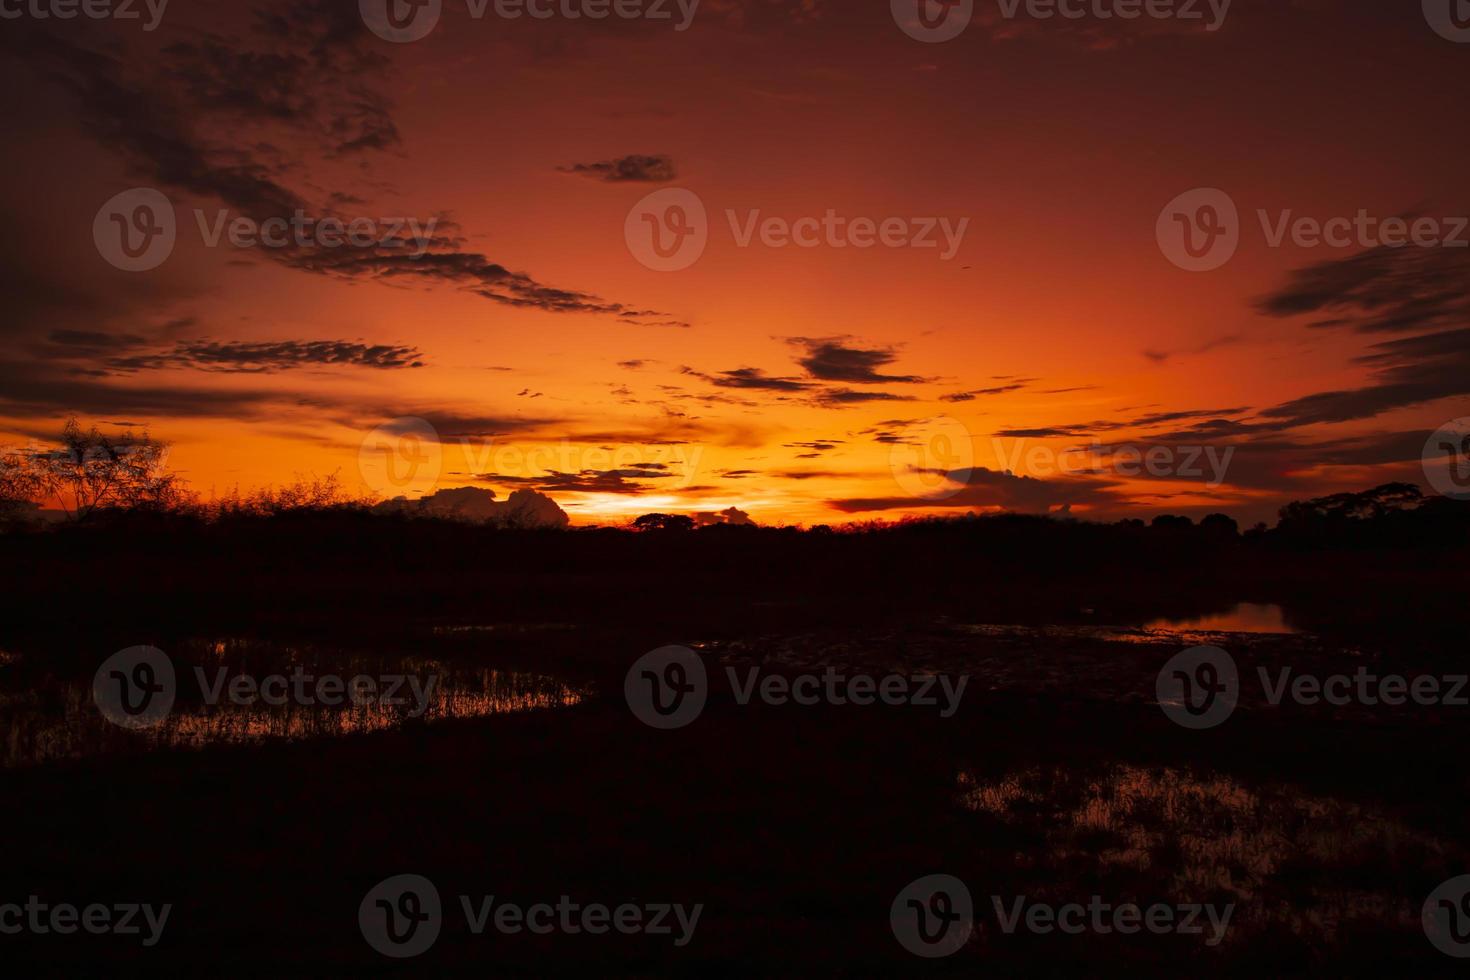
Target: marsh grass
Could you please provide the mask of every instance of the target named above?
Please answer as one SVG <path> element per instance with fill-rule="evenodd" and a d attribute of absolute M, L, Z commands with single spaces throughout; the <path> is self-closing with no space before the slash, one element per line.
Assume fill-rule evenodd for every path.
<path fill-rule="evenodd" d="M 583 699 L 583 689 L 543 674 L 493 667 L 462 657 L 440 657 L 412 654 L 343 652 L 300 643 L 273 643 L 241 637 L 181 641 L 168 651 L 175 663 L 179 694 L 168 720 L 148 731 L 128 732 L 105 721 L 92 702 L 90 675 L 50 671 L 0 673 L 0 765 L 14 767 L 120 752 L 202 747 L 209 744 L 315 739 L 386 730 L 406 725 L 570 706 Z M 339 705 L 256 702 L 238 705 L 223 695 L 217 704 L 207 703 L 195 670 L 202 669 L 211 685 L 222 668 L 227 680 L 244 673 L 257 678 L 278 674 L 289 676 L 298 668 L 310 676 L 405 675 L 416 677 L 427 695 L 427 707 L 420 716 L 407 683 L 396 693 L 407 704 L 386 704 L 373 698 L 357 703 L 345 696 Z M 2 667 L 17 666 L 22 659 L 13 655 Z"/>
<path fill-rule="evenodd" d="M 1089 771 L 1060 767 L 1035 767 L 986 781 L 967 769 L 958 773 L 957 798 L 962 808 L 997 819 L 1027 843 L 1014 856 L 1023 878 L 1034 883 L 1033 895 L 1072 902 L 1089 889 L 1119 902 L 1164 898 L 1175 903 L 1233 902 L 1238 906 L 1222 946 L 1240 945 L 1267 935 L 1291 934 L 1316 949 L 1334 947 L 1361 923 L 1408 932 L 1417 929 L 1418 908 L 1398 885 L 1441 868 L 1458 852 L 1448 841 L 1407 825 L 1378 807 L 1309 794 L 1285 783 L 1253 787 L 1222 773 L 1178 767 L 1115 764 Z"/>

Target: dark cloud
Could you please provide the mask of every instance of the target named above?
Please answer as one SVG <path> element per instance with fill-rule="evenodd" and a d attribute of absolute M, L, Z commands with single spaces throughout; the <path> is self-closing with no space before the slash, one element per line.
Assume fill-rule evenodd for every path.
<path fill-rule="evenodd" d="M 1080 437 L 1086 435 L 1086 431 L 1067 428 L 1043 427 L 1039 428 L 1017 428 L 1000 430 L 994 433 L 995 436 L 1006 438 L 1041 438 L 1064 437 Z"/>
<path fill-rule="evenodd" d="M 704 526 L 715 525 L 754 526 L 755 522 L 750 517 L 748 513 L 733 506 L 723 511 L 717 512 L 705 512 L 693 514 L 693 518 L 698 525 Z"/>
<path fill-rule="evenodd" d="M 551 498 L 532 490 L 522 489 L 514 491 L 506 501 L 496 501 L 494 491 L 471 487 L 441 489 L 416 501 L 401 497 L 378 504 L 374 509 L 383 513 L 412 513 L 473 522 L 490 522 L 518 528 L 540 527 L 565 528 L 570 522 L 568 516 Z"/>
<path fill-rule="evenodd" d="M 971 401 L 982 396 L 994 396 L 1014 392 L 1026 388 L 1028 384 L 1037 379 L 1024 379 L 1007 385 L 963 391 L 940 396 L 941 401 L 956 403 Z"/>
<path fill-rule="evenodd" d="M 1026 513 L 1043 513 L 1066 510 L 1075 505 L 1106 505 L 1117 501 L 1110 490 L 1118 485 L 1116 481 L 1086 477 L 1045 480 L 981 468 L 955 470 L 943 474 L 961 486 L 954 494 L 943 499 L 923 499 L 911 496 L 833 500 L 828 506 L 843 513 L 858 513 L 931 507 L 950 509 L 993 508 Z"/>
<path fill-rule="evenodd" d="M 1250 409 L 1243 407 L 1149 413 L 1117 424 L 1117 427 L 1152 427 L 1186 420 L 1209 419 L 1245 413 Z"/>
<path fill-rule="evenodd" d="M 616 470 L 585 470 L 575 473 L 551 471 L 546 475 L 533 477 L 484 474 L 477 477 L 480 481 L 498 486 L 531 488 L 541 492 L 605 493 L 632 496 L 652 492 L 659 489 L 654 485 L 643 481 L 669 478 L 675 476 L 664 464 L 640 464 Z"/>
<path fill-rule="evenodd" d="M 919 419 L 914 420 L 890 419 L 879 422 L 871 428 L 860 430 L 858 434 L 869 436 L 876 442 L 889 445 L 900 444 L 917 444 L 905 434 L 905 430 L 912 426 L 920 424 L 927 420 Z"/>
<path fill-rule="evenodd" d="M 767 390 L 789 392 L 802 391 L 813 387 L 810 383 L 790 378 L 780 378 L 766 375 L 762 369 L 748 367 L 722 371 L 712 375 L 700 372 L 686 366 L 680 369 L 682 374 L 693 376 L 719 387 Z"/>
<path fill-rule="evenodd" d="M 381 72 L 387 63 L 381 56 L 353 48 L 344 34 L 340 43 L 308 53 L 286 49 L 271 51 L 243 50 L 235 40 L 208 33 L 196 41 L 176 43 L 163 50 L 162 77 L 188 93 L 193 104 L 219 118 L 287 124 L 323 137 L 335 154 L 388 149 L 402 143 L 387 99 L 347 73 Z M 309 36 L 321 36 L 322 22 L 299 27 Z"/>
<path fill-rule="evenodd" d="M 630 155 L 619 158 L 587 164 L 575 164 L 559 169 L 563 172 L 607 182 L 666 182 L 675 179 L 676 173 L 673 161 L 666 155 Z"/>
<path fill-rule="evenodd" d="M 1364 333 L 1400 333 L 1429 331 L 1470 324 L 1470 248 L 1404 246 L 1399 248 L 1383 246 L 1343 259 L 1326 261 L 1294 271 L 1284 286 L 1256 302 L 1258 310 L 1272 317 L 1317 316 L 1312 326 L 1345 328 Z"/>
<path fill-rule="evenodd" d="M 136 354 L 105 360 L 108 367 L 121 370 L 155 369 L 177 367 L 232 373 L 268 373 L 313 366 L 349 366 L 382 369 L 416 368 L 423 366 L 422 352 L 415 348 L 399 345 L 373 345 L 341 341 L 290 341 L 261 343 L 194 341 L 179 344 L 170 351 L 154 354 Z"/>
<path fill-rule="evenodd" d="M 1182 421 L 1201 419 L 1210 420 L 1211 424 L 1226 426 L 1238 424 L 1222 417 L 1245 413 L 1249 409 L 1242 407 L 1148 413 L 1123 420 L 1096 420 L 1089 422 L 1030 428 L 1014 428 L 995 431 L 994 436 L 1006 438 L 1053 438 L 1057 437 L 1082 438 L 1095 433 L 1114 432 L 1127 429 L 1142 428 L 1153 428 Z"/>
<path fill-rule="evenodd" d="M 90 49 L 34 23 L 18 24 L 0 40 L 0 47 L 32 62 L 63 85 L 77 101 L 86 135 L 121 154 L 135 170 L 161 189 L 221 202 L 227 209 L 258 224 L 303 215 L 310 221 L 338 216 L 283 184 L 295 168 L 275 161 L 272 147 L 229 124 L 232 120 L 271 124 L 338 155 L 385 150 L 399 141 L 387 98 L 362 80 L 382 73 L 382 58 L 357 44 L 367 37 L 353 4 L 319 1 L 302 5 L 279 5 L 258 18 L 258 29 L 275 47 L 263 53 L 241 39 L 206 36 L 203 40 L 169 46 L 158 59 L 124 59 L 104 49 Z M 422 244 L 427 255 L 391 245 L 326 247 L 314 244 L 259 249 L 256 254 L 298 270 L 340 278 L 454 284 L 502 305 L 561 313 L 606 314 L 639 321 L 668 315 L 605 300 L 590 293 L 551 286 L 462 247 L 460 237 L 430 234 Z"/>
<path fill-rule="evenodd" d="M 858 474 L 829 471 L 807 470 L 803 471 L 783 471 L 772 474 L 779 478 L 800 481 L 823 478 L 848 478 Z"/>
<path fill-rule="evenodd" d="M 1239 333 L 1216 338 L 1199 345 L 1181 350 L 1162 351 L 1154 349 L 1147 349 L 1142 352 L 1144 357 L 1158 364 L 1164 363 L 1174 357 L 1182 355 L 1200 355 L 1224 347 L 1240 343 L 1244 339 Z"/>
<path fill-rule="evenodd" d="M 814 402 L 823 407 L 845 407 L 849 405 L 883 401 L 888 402 L 903 402 L 917 400 L 912 396 L 900 395 L 889 392 L 867 391 L 856 391 L 845 388 L 830 388 L 822 391 L 814 398 Z"/>
<path fill-rule="evenodd" d="M 259 417 L 282 399 L 278 393 L 164 385 L 133 387 L 104 384 L 87 374 L 65 373 L 39 367 L 35 361 L 21 362 L 0 362 L 0 414 L 20 418 L 53 417 L 77 414 L 86 416 L 221 417 L 244 419 Z"/>
<path fill-rule="evenodd" d="M 358 428 L 369 427 L 377 423 L 365 423 L 363 419 L 382 418 L 403 421 L 409 432 L 416 432 L 417 420 L 421 419 L 429 423 L 442 439 L 488 439 L 515 434 L 523 434 L 565 427 L 565 420 L 536 417 L 469 414 L 447 409 L 408 405 L 394 406 L 391 410 L 354 405 L 352 414 L 342 417 L 341 422 Z"/>
<path fill-rule="evenodd" d="M 799 458 L 813 458 L 836 448 L 841 444 L 841 440 L 819 440 L 813 441 L 791 443 L 785 444 L 782 448 L 794 448 L 805 449 L 810 452 Z"/>
<path fill-rule="evenodd" d="M 1385 342 L 1373 346 L 1357 361 L 1373 366 L 1374 383 L 1360 388 L 1314 393 L 1265 410 L 1261 414 L 1285 427 L 1371 418 L 1385 412 L 1445 398 L 1470 395 L 1470 328 Z"/>
<path fill-rule="evenodd" d="M 878 370 L 896 361 L 897 355 L 893 349 L 870 349 L 848 346 L 843 342 L 848 338 L 836 337 L 832 338 L 791 338 L 788 342 L 807 351 L 796 360 L 812 377 L 820 380 L 859 384 L 918 383 L 926 379 L 911 375 L 882 375 Z"/>
<path fill-rule="evenodd" d="M 1392 410 L 1470 394 L 1470 249 L 1407 246 L 1399 248 L 1379 247 L 1345 259 L 1322 263 L 1294 272 L 1283 288 L 1259 301 L 1258 308 L 1269 315 L 1281 317 L 1316 314 L 1323 317 L 1312 326 L 1353 330 L 1359 333 L 1413 333 L 1417 335 L 1375 344 L 1356 361 L 1372 369 L 1372 383 L 1361 387 L 1310 394 L 1264 410 L 1259 414 L 1278 429 L 1370 418 Z"/>

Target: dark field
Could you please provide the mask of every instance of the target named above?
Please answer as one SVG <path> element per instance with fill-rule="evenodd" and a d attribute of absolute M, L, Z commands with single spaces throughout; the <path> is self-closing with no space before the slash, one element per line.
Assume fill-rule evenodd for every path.
<path fill-rule="evenodd" d="M 1459 965 L 1426 940 L 1419 907 L 1434 888 L 1470 868 L 1461 745 L 1470 709 L 1448 705 L 1269 705 L 1256 672 L 1462 674 L 1464 576 L 1451 549 L 1287 548 L 1281 541 L 1161 539 L 1151 530 L 1071 528 L 1018 547 L 1043 526 L 983 522 L 869 534 L 483 534 L 435 524 L 373 536 L 350 520 L 267 528 L 312 558 L 280 562 L 262 532 L 149 538 L 144 527 L 5 539 L 30 572 L 11 581 L 4 666 L 10 764 L 0 774 L 5 800 L 3 893 L 68 903 L 150 902 L 174 906 L 155 947 L 134 936 L 4 936 L 7 959 L 27 974 L 78 975 L 97 968 L 188 975 L 774 975 L 1319 974 L 1448 973 Z M 213 663 L 263 675 L 303 663 L 316 670 L 434 670 L 454 690 L 511 696 L 356 726 L 319 711 L 279 726 L 255 716 L 173 745 L 97 722 L 98 737 L 39 752 L 56 711 L 86 714 L 91 673 L 112 652 L 151 643 L 185 664 Z M 969 675 L 953 716 L 923 705 L 738 704 L 724 667 L 772 674 Z M 471 932 L 459 901 L 703 906 L 688 943 L 673 935 Z M 1025 901 L 1233 906 L 1224 934 L 1006 932 L 996 910 Z M 1240 706 L 1225 725 L 1195 732 L 1174 724 L 1158 706 L 1154 680 L 1169 657 L 1204 642 L 1229 650 L 1243 677 Z M 638 657 L 667 643 L 690 646 L 710 670 L 710 702 L 689 726 L 662 732 L 640 722 L 623 698 L 623 677 Z M 974 934 L 955 956 L 927 961 L 904 951 L 890 926 L 890 905 L 909 882 L 934 873 L 958 877 L 974 895 Z M 358 907 L 375 884 L 398 874 L 424 875 L 443 898 L 442 932 L 427 952 L 408 960 L 380 956 L 359 930 Z M 1242 601 L 1277 604 L 1291 633 L 1207 632 L 1145 623 L 1227 612 Z M 181 696 L 178 714 L 209 713 Z"/>

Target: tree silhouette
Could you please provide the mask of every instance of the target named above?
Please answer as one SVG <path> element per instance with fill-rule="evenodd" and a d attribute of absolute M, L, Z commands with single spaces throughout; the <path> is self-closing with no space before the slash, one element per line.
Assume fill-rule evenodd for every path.
<path fill-rule="evenodd" d="M 695 525 L 694 519 L 686 515 L 673 515 L 654 513 L 641 516 L 634 521 L 632 526 L 638 531 L 692 531 Z"/>
<path fill-rule="evenodd" d="M 14 479 L 33 488 L 33 495 L 56 502 L 74 521 L 85 521 L 100 510 L 112 508 L 135 510 L 170 510 L 178 507 L 187 497 L 176 475 L 165 471 L 167 446 L 144 434 L 140 436 L 127 432 L 116 438 L 104 435 L 95 427 L 84 431 L 74 418 L 65 425 L 58 449 L 33 451 L 19 456 L 20 475 Z"/>

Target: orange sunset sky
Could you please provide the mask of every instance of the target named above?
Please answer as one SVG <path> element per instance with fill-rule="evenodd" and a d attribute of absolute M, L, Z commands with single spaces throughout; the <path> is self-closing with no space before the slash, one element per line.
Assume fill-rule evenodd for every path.
<path fill-rule="evenodd" d="M 203 496 L 336 472 L 351 489 L 391 496 L 462 486 L 547 492 L 579 523 L 620 523 L 641 513 L 743 511 L 760 523 L 819 523 L 1007 509 L 1102 518 L 1225 511 L 1245 521 L 1268 519 L 1286 501 L 1397 480 L 1424 483 L 1420 453 L 1429 431 L 1470 411 L 1465 249 L 1271 244 L 1256 211 L 1310 217 L 1467 214 L 1462 99 L 1470 49 L 1432 31 L 1418 3 L 1236 0 L 1218 31 L 1193 22 L 1009 18 L 990 0 L 954 41 L 924 44 L 901 30 L 886 0 L 703 0 L 686 31 L 667 21 L 474 18 L 455 0 L 423 40 L 390 44 L 366 29 L 357 2 L 173 2 L 154 31 L 126 21 L 4 21 L 5 83 L 16 104 L 4 147 L 6 342 L 0 354 L 0 442 L 50 440 L 69 416 L 119 430 L 129 423 L 173 444 L 171 462 Z M 438 219 L 426 256 L 375 248 L 208 246 L 194 213 L 263 220 L 300 209 L 313 216 Z M 737 217 L 968 220 L 956 254 L 938 248 L 741 245 L 726 212 Z M 1181 270 L 1155 239 L 1161 210 L 1193 188 L 1220 188 L 1239 207 L 1239 251 L 1213 272 Z M 155 188 L 173 205 L 178 241 L 162 265 L 137 273 L 109 265 L 93 234 L 99 208 L 129 188 Z M 630 211 L 650 193 L 689 190 L 706 208 L 704 254 L 679 272 L 647 268 L 624 234 Z M 412 481 L 388 482 L 374 455 L 413 425 L 425 419 L 441 441 Z M 1198 456 L 1201 474 L 1117 472 L 1117 446 Z M 1201 453 L 1233 451 L 1218 486 Z"/>

